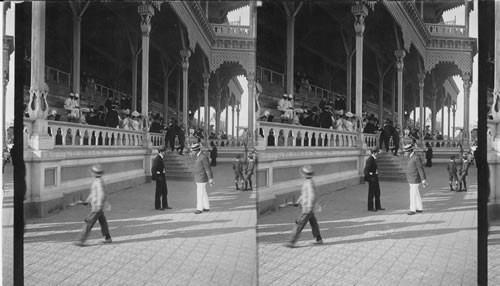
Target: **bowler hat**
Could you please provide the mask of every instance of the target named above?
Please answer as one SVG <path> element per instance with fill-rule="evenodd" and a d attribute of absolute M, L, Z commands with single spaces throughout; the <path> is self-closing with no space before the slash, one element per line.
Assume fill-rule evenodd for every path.
<path fill-rule="evenodd" d="M 314 172 L 311 166 L 309 165 L 305 165 L 307 166 L 303 166 L 300 170 L 301 173 L 305 175 L 313 175 L 314 173 Z"/>
<path fill-rule="evenodd" d="M 379 147 L 375 146 L 376 147 L 371 148 L 371 152 L 372 154 L 379 153 L 380 150 Z"/>
<path fill-rule="evenodd" d="M 158 152 L 164 152 L 166 149 L 164 145 L 163 145 L 158 148 Z"/>

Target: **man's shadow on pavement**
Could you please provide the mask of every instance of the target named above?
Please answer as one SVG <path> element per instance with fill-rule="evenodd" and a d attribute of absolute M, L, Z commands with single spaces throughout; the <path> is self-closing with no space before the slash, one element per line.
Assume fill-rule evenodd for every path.
<path fill-rule="evenodd" d="M 168 222 L 172 220 L 165 219 L 151 220 L 130 220 L 128 219 L 124 221 L 117 220 L 108 221 L 110 232 L 113 238 L 114 239 L 118 237 L 134 235 L 144 235 L 151 234 L 155 232 L 168 234 L 172 233 L 171 231 L 179 228 L 183 228 L 210 223 L 219 223 L 221 224 L 230 222 L 230 220 L 197 221 L 186 221 Z M 74 241 L 78 239 L 84 224 L 83 220 L 77 228 L 75 223 L 69 225 L 65 224 L 58 225 L 51 227 L 49 231 L 45 228 L 42 228 L 42 233 L 47 231 L 50 233 L 45 234 L 36 234 L 38 231 L 34 228 L 28 229 L 27 234 L 24 239 L 24 243 L 47 242 L 65 242 Z M 89 237 L 90 240 L 97 235 L 100 236 L 100 226 L 96 222 Z M 51 233 L 50 232 L 58 231 L 59 233 Z M 156 237 L 153 239 L 160 239 L 160 237 Z M 147 240 L 145 239 L 138 239 L 141 240 Z"/>
<path fill-rule="evenodd" d="M 383 233 L 374 237 L 361 238 L 349 240 L 331 241 L 332 237 L 326 236 L 328 235 L 323 236 L 324 243 L 320 245 L 309 244 L 305 241 L 301 242 L 299 239 L 298 243 L 297 248 L 302 247 L 317 247 L 335 245 L 340 245 L 354 243 L 383 240 L 391 239 L 395 240 L 412 239 L 443 235 L 463 231 L 472 230 L 476 230 L 476 228 L 455 228 L 451 229 L 447 228 L 448 229 L 442 229 L 424 230 L 426 231 L 418 230 L 406 231 L 391 233 Z M 305 243 L 307 244 L 300 244 Z"/>
<path fill-rule="evenodd" d="M 369 221 L 361 223 L 355 222 L 343 222 L 340 224 L 334 221 L 330 222 L 321 222 L 320 220 L 319 225 L 321 232 L 322 238 L 337 238 L 347 236 L 355 236 L 364 234 L 370 232 L 385 231 L 413 226 L 435 224 L 443 223 L 445 221 L 410 222 L 399 222 L 384 224 L 372 223 L 376 221 Z M 273 229 L 273 234 L 265 235 L 259 229 L 258 242 L 271 243 L 281 243 L 286 241 L 291 235 L 291 231 L 293 224 L 288 226 L 287 230 L 282 230 L 283 233 L 275 234 L 275 232 L 280 230 Z M 308 235 L 310 228 L 308 229 L 304 229 L 304 235 Z M 364 238 L 369 240 L 371 238 Z M 406 233 L 405 231 L 400 233 Z"/>

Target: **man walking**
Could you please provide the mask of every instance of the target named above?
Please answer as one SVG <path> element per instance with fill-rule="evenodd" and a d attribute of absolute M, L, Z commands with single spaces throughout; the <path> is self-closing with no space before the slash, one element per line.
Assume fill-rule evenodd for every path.
<path fill-rule="evenodd" d="M 155 209 L 157 210 L 172 209 L 168 206 L 167 197 L 168 192 L 166 183 L 164 162 L 165 150 L 166 150 L 164 146 L 161 146 L 158 150 L 158 154 L 154 160 L 151 171 L 152 175 L 152 180 L 156 180 L 155 204 Z"/>
<path fill-rule="evenodd" d="M 196 143 L 191 146 L 191 150 L 195 153 L 195 160 L 193 172 L 195 181 L 197 188 L 197 201 L 195 214 L 200 214 L 204 211 L 209 212 L 210 208 L 206 187 L 207 181 L 212 187 L 214 184 L 213 176 L 209 160 L 206 154 L 202 154 L 200 144 Z"/>
<path fill-rule="evenodd" d="M 413 144 L 406 144 L 403 149 L 405 156 L 409 157 L 407 168 L 407 178 L 410 188 L 410 209 L 407 215 L 413 215 L 417 212 L 423 212 L 422 200 L 419 191 L 419 186 L 421 182 L 424 188 L 427 186 L 426 176 L 420 156 L 415 153 Z"/>
<path fill-rule="evenodd" d="M 369 186 L 368 191 L 368 211 L 376 212 L 378 210 L 386 210 L 381 207 L 380 198 L 380 189 L 378 177 L 378 170 L 376 161 L 379 150 L 378 146 L 371 149 L 371 155 L 366 161 L 364 172 L 364 180 L 368 182 Z M 374 200 L 375 202 L 375 208 L 374 205 Z"/>
<path fill-rule="evenodd" d="M 301 214 L 297 220 L 295 225 L 292 231 L 292 235 L 291 239 L 289 243 L 285 244 L 286 247 L 294 248 L 295 244 L 298 239 L 300 234 L 308 221 L 310 223 L 312 230 L 313 237 L 317 238 L 316 239 L 315 244 L 322 244 L 323 242 L 320 232 L 319 225 L 314 213 L 314 209 L 316 208 L 316 201 L 315 186 L 312 178 L 314 174 L 313 170 L 311 166 L 305 166 L 300 169 L 301 174 L 306 179 L 302 187 L 301 194 L 296 204 L 300 204 L 302 208 Z"/>

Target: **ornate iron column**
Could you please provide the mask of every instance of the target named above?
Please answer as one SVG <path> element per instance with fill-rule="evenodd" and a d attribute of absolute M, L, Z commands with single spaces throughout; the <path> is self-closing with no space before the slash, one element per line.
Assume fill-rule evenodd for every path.
<path fill-rule="evenodd" d="M 209 125 L 210 123 L 209 112 L 210 110 L 208 96 L 209 82 L 210 74 L 208 73 L 203 73 L 202 77 L 203 77 L 204 98 L 204 116 L 205 126 L 204 126 L 206 133 L 209 129 Z M 208 133 L 207 133 L 207 137 L 208 135 Z"/>
<path fill-rule="evenodd" d="M 450 122 L 451 114 L 450 109 L 451 109 L 449 105 L 447 106 L 448 116 L 447 120 L 448 125 L 447 123 L 448 127 L 447 129 L 448 141 L 451 137 L 450 130 Z"/>
<path fill-rule="evenodd" d="M 462 76 L 464 91 L 464 128 L 463 133 L 465 137 L 465 147 L 469 146 L 469 141 L 470 137 L 469 130 L 469 106 L 470 98 L 471 76 L 468 74 L 466 74 Z"/>
<path fill-rule="evenodd" d="M 246 77 L 248 84 L 248 134 L 251 139 L 248 146 L 253 148 L 254 144 L 254 140 L 255 117 L 255 93 L 254 95 L 255 89 L 255 76 L 254 72 L 248 72 L 247 76 Z"/>
<path fill-rule="evenodd" d="M 402 127 L 403 125 L 403 74 L 404 62 L 404 58 L 406 54 L 404 50 L 396 50 L 394 54 L 395 54 L 396 58 L 397 78 L 398 83 L 397 84 L 397 89 L 398 107 L 397 111 L 398 115 L 398 122 Z"/>
<path fill-rule="evenodd" d="M 148 97 L 149 93 L 148 89 L 149 85 L 149 42 L 151 27 L 151 20 L 154 15 L 154 8 L 149 4 L 143 4 L 138 7 L 138 12 L 141 18 L 140 27 L 141 25 L 142 39 L 142 74 L 141 97 L 141 115 L 147 118 L 148 114 Z"/>
<path fill-rule="evenodd" d="M 453 130 L 452 128 L 453 136 L 453 140 L 455 140 L 455 135 L 456 127 L 455 122 L 456 110 L 456 106 L 455 103 L 452 107 L 453 119 Z"/>
<path fill-rule="evenodd" d="M 183 84 L 182 92 L 183 94 L 183 123 L 186 127 L 186 131 L 187 130 L 189 129 L 188 120 L 188 74 L 189 62 L 189 58 L 191 55 L 191 53 L 189 49 L 185 49 L 180 51 L 180 54 L 182 58 Z"/>
<path fill-rule="evenodd" d="M 286 92 L 290 94 L 294 94 L 294 53 L 295 49 L 294 42 L 295 18 L 301 7 L 304 2 L 300 2 L 299 6 L 295 7 L 295 2 L 285 2 L 283 3 L 287 17 L 287 44 L 286 48 L 287 50 L 286 83 Z"/>
<path fill-rule="evenodd" d="M 29 140 L 29 145 L 33 150 L 48 149 L 52 149 L 54 145 L 52 139 L 48 134 L 48 124 L 45 119 L 48 114 L 49 108 L 46 97 L 48 96 L 49 88 L 45 81 L 45 35 L 46 3 L 43 1 L 34 1 L 32 4 L 32 21 L 31 44 L 31 75 L 30 98 L 28 106 L 29 117 L 35 120 L 33 127 L 31 136 Z"/>
<path fill-rule="evenodd" d="M 356 88 L 356 107 L 355 112 L 357 116 L 361 116 L 362 112 L 362 102 L 363 70 L 363 36 L 365 28 L 365 19 L 368 14 L 368 9 L 364 2 L 360 2 L 352 6 L 351 10 L 355 18 L 354 25 L 356 36 L 356 76 L 355 80 Z M 402 110 L 399 110 L 400 115 Z"/>
<path fill-rule="evenodd" d="M 240 111 L 241 107 L 239 103 L 236 108 L 237 116 L 237 126 L 236 131 L 237 141 L 239 141 L 239 137 L 240 121 Z"/>

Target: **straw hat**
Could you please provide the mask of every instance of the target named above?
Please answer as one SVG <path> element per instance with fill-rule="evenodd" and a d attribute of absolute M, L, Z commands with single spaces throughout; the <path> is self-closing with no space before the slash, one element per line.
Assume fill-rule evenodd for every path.
<path fill-rule="evenodd" d="M 135 117 L 141 116 L 139 115 L 141 114 L 136 111 L 133 111 L 131 115 Z"/>
<path fill-rule="evenodd" d="M 79 98 L 79 94 L 77 93 L 75 93 L 74 96 L 75 98 Z"/>
<path fill-rule="evenodd" d="M 301 173 L 307 176 L 311 176 L 315 173 L 314 172 L 311 166 L 309 165 L 305 165 L 307 166 L 303 166 L 300 170 Z"/>
<path fill-rule="evenodd" d="M 126 109 L 122 111 L 123 114 L 128 115 L 130 114 L 130 110 L 128 109 Z"/>
<path fill-rule="evenodd" d="M 97 165 L 93 165 L 90 169 L 91 172 L 95 174 L 103 174 L 103 167 L 99 164 L 95 164 Z"/>
<path fill-rule="evenodd" d="M 352 117 L 355 115 L 349 111 L 350 112 L 348 112 L 344 115 L 347 117 Z"/>

